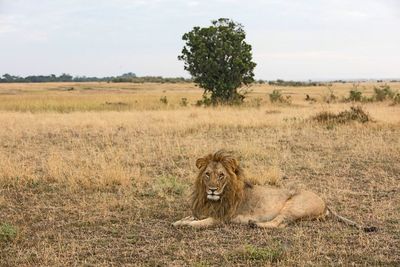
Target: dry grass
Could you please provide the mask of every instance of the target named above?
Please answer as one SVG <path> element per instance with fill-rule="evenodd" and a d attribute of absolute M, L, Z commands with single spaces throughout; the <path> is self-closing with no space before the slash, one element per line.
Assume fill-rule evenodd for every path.
<path fill-rule="evenodd" d="M 201 97 L 201 91 L 189 84 L 82 84 L 0 84 L 0 235 L 7 237 L 0 240 L 0 265 L 12 266 L 99 265 L 192 265 L 197 266 L 220 265 L 385 265 L 400 264 L 399 246 L 400 200 L 400 106 L 389 106 L 390 102 L 364 104 L 363 109 L 369 113 L 375 122 L 325 125 L 308 119 L 320 112 L 339 112 L 350 109 L 351 103 L 326 104 L 322 102 L 326 88 L 283 88 L 282 93 L 292 95 L 292 105 L 270 104 L 267 96 L 274 88 L 265 85 L 255 86 L 245 107 L 215 108 L 181 107 L 179 100 L 186 97 L 191 105 Z M 195 158 L 221 148 L 235 150 L 240 156 L 250 178 L 264 184 L 288 186 L 294 183 L 317 192 L 338 212 L 357 221 L 379 227 L 377 233 L 364 233 L 332 220 L 299 222 L 284 229 L 274 230 L 253 229 L 243 226 L 228 225 L 206 230 L 174 229 L 169 224 L 189 213 L 187 199 L 196 170 L 194 164 Z M 346 96 L 351 85 L 333 86 L 337 95 Z M 118 107 L 98 108 L 105 103 L 131 103 L 123 110 Z M 315 104 L 304 101 L 305 93 L 317 99 Z M 372 94 L 374 84 L 365 84 L 366 92 Z M 169 99 L 167 106 L 158 100 L 165 95 Z M 73 87 L 69 92 L 59 89 Z"/>

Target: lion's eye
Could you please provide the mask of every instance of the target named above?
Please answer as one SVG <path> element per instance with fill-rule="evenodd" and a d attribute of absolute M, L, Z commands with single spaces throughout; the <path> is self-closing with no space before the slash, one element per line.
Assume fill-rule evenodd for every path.
<path fill-rule="evenodd" d="M 222 179 L 226 176 L 222 173 L 220 173 L 218 177 L 220 179 Z"/>
<path fill-rule="evenodd" d="M 205 174 L 205 178 L 208 179 L 210 178 L 210 175 L 207 171 Z"/>

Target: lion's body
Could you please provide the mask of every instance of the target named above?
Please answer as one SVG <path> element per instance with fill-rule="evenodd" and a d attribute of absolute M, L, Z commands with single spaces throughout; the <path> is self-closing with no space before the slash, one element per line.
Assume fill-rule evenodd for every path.
<path fill-rule="evenodd" d="M 258 226 L 265 227 L 283 227 L 288 223 L 300 219 L 309 219 L 321 217 L 326 214 L 326 206 L 324 201 L 319 196 L 312 192 L 303 190 L 296 191 L 256 185 L 253 187 L 245 190 L 245 195 L 242 202 L 239 206 L 235 215 L 232 219 L 232 222 L 243 223 L 254 223 Z"/>
<path fill-rule="evenodd" d="M 317 218 L 325 215 L 327 211 L 325 203 L 319 196 L 312 192 L 303 190 L 289 190 L 249 184 L 245 179 L 242 169 L 235 158 L 229 153 L 225 151 L 219 151 L 202 158 L 198 159 L 196 164 L 200 171 L 196 180 L 192 196 L 192 210 L 193 216 L 187 217 L 174 223 L 173 226 L 187 225 L 198 227 L 205 227 L 213 225 L 219 222 L 229 222 L 247 224 L 260 227 L 283 227 L 288 223 L 298 219 Z"/>

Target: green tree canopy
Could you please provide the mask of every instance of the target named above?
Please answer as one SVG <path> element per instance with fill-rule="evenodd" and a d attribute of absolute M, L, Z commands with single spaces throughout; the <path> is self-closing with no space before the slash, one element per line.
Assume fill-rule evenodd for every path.
<path fill-rule="evenodd" d="M 245 97 L 236 90 L 243 85 L 248 85 L 254 81 L 254 75 L 253 71 L 256 65 L 252 60 L 251 46 L 245 42 L 246 35 L 242 25 L 226 18 L 222 18 L 212 21 L 212 26 L 206 27 L 195 27 L 189 32 L 184 34 L 182 39 L 186 42 L 178 59 L 185 62 L 184 68 L 192 75 L 194 82 L 204 89 L 205 93 L 211 93 L 211 103 L 215 104 L 220 103 L 229 103 L 242 101 Z"/>

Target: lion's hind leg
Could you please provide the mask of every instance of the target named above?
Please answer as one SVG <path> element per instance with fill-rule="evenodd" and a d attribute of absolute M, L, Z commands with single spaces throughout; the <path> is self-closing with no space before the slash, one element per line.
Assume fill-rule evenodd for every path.
<path fill-rule="evenodd" d="M 326 207 L 325 203 L 319 196 L 312 192 L 306 191 L 301 191 L 286 202 L 280 213 L 286 217 L 288 221 L 293 221 L 301 219 L 314 219 L 323 217 L 326 213 Z"/>
<path fill-rule="evenodd" d="M 276 217 L 269 221 L 263 222 L 255 221 L 249 222 L 249 225 L 253 227 L 270 228 L 282 228 L 294 221 L 301 219 L 310 219 L 319 218 L 326 213 L 326 206 L 323 200 L 318 196 L 314 193 L 307 191 L 300 191 L 299 193 L 291 197 L 284 205 Z"/>
<path fill-rule="evenodd" d="M 251 227 L 270 228 L 282 228 L 286 226 L 288 222 L 288 219 L 282 214 L 280 214 L 273 219 L 269 221 L 263 222 L 259 222 L 251 220 L 250 219 L 249 224 Z"/>

